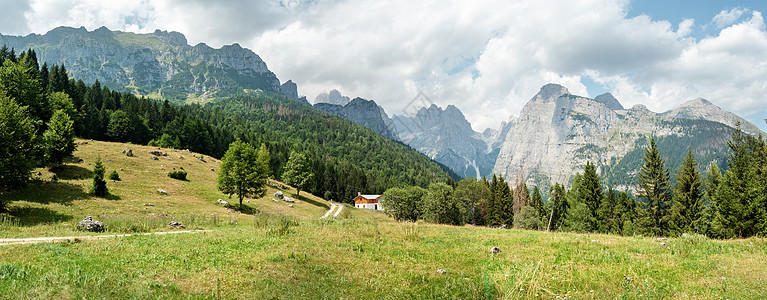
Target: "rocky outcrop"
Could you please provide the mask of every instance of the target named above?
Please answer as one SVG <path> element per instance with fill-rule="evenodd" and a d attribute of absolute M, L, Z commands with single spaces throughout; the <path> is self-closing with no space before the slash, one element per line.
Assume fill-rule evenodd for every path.
<path fill-rule="evenodd" d="M 461 176 L 466 177 L 480 177 L 489 173 L 493 166 L 496 153 L 492 147 L 492 143 L 498 139 L 498 133 L 489 132 L 485 135 L 475 132 L 460 110 L 452 105 L 447 106 L 444 110 L 434 105 L 427 108 L 421 108 L 414 116 L 410 117 L 395 115 L 392 120 L 394 130 L 399 139 L 420 152 L 425 154 L 434 160 L 447 166 Z"/>
<path fill-rule="evenodd" d="M 156 94 L 173 101 L 181 102 L 191 99 L 200 101 L 227 96 L 247 90 L 261 90 L 282 93 L 295 100 L 299 100 L 295 84 L 289 81 L 284 86 L 267 67 L 266 63 L 256 54 L 238 44 L 226 45 L 217 50 L 201 43 L 191 47 L 182 33 L 157 30 L 153 33 L 141 34 L 109 30 L 105 26 L 90 32 L 84 28 L 58 27 L 43 35 L 31 34 L 23 37 L 0 35 L 0 43 L 16 49 L 35 49 L 41 63 L 64 65 L 71 76 L 90 84 L 98 80 L 103 85 L 119 91 L 128 91 L 143 95 Z"/>
<path fill-rule="evenodd" d="M 755 125 L 740 117 L 717 106 L 705 99 L 701 98 L 698 98 L 684 103 L 679 107 L 663 113 L 665 117 L 704 120 L 707 120 L 721 123 L 734 128 L 739 122 L 744 132 L 755 135 L 762 132 Z"/>
<path fill-rule="evenodd" d="M 322 103 L 332 104 L 336 105 L 345 106 L 350 102 L 350 98 L 341 94 L 338 90 L 334 89 L 328 93 L 324 93 L 317 95 L 314 102 L 315 104 Z"/>
<path fill-rule="evenodd" d="M 91 216 L 87 216 L 87 217 L 80 221 L 77 226 L 77 229 L 81 231 L 96 232 L 102 232 L 106 230 L 108 226 L 104 223 L 93 219 Z"/>
<path fill-rule="evenodd" d="M 373 130 L 385 137 L 392 139 L 396 139 L 396 135 L 390 130 L 389 122 L 391 121 L 383 108 L 377 105 L 374 101 L 361 98 L 356 98 L 345 105 L 341 105 L 325 103 L 316 103 L 313 107 L 318 110 L 341 116 L 361 125 Z"/>

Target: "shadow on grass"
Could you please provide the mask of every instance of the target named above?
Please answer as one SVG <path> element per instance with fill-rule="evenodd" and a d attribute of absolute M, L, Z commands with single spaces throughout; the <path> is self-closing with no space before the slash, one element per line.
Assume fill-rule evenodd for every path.
<path fill-rule="evenodd" d="M 297 198 L 297 199 L 316 206 L 326 208 L 324 209 L 328 209 L 331 207 L 326 204 L 311 199 L 302 195 L 295 195 L 294 193 L 295 198 Z"/>
<path fill-rule="evenodd" d="M 234 210 L 243 214 L 253 215 L 258 214 L 261 212 L 256 208 L 250 206 L 245 203 L 242 204 L 242 207 L 239 206 L 239 203 L 235 204 L 231 204 L 226 207 Z"/>
<path fill-rule="evenodd" d="M 23 201 L 44 204 L 49 204 L 54 203 L 64 205 L 71 205 L 72 201 L 77 200 L 82 200 L 96 198 L 96 196 L 89 194 L 85 187 L 78 185 L 61 182 L 39 181 L 33 181 L 23 188 L 13 191 L 0 193 L 0 200 L 9 203 L 19 201 Z M 112 194 L 108 194 L 104 199 L 111 200 L 121 200 L 120 196 Z"/>
<path fill-rule="evenodd" d="M 75 165 L 62 165 L 50 169 L 51 172 L 55 174 L 60 179 L 66 180 L 90 178 L 93 177 L 93 173 L 91 170 Z"/>
<path fill-rule="evenodd" d="M 26 207 L 14 207 L 9 210 L 8 214 L 16 218 L 22 226 L 33 226 L 44 223 L 55 223 L 69 221 L 73 219 L 73 216 L 66 214 L 62 214 L 46 208 L 37 208 L 25 206 Z"/>

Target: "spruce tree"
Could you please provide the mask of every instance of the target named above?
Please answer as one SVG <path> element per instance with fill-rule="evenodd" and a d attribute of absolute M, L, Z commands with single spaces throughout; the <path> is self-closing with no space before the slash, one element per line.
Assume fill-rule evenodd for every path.
<path fill-rule="evenodd" d="M 672 202 L 671 193 L 669 189 L 669 174 L 668 170 L 664 165 L 664 161 L 661 157 L 654 138 L 652 138 L 649 147 L 645 150 L 644 163 L 640 170 L 639 197 L 643 199 L 642 206 L 641 228 L 644 233 L 657 236 L 666 235 L 669 229 L 669 212 Z"/>
<path fill-rule="evenodd" d="M 530 204 L 538 213 L 542 220 L 548 217 L 544 208 L 544 204 L 542 198 L 539 188 L 535 185 L 532 195 Z"/>
<path fill-rule="evenodd" d="M 718 235 L 726 238 L 751 236 L 761 231 L 764 225 L 765 203 L 765 196 L 757 175 L 757 167 L 754 159 L 752 146 L 754 142 L 749 141 L 750 136 L 744 135 L 738 123 L 727 146 L 732 150 L 728 163 L 729 168 L 726 172 L 717 190 L 716 198 L 717 210 L 713 226 Z"/>
<path fill-rule="evenodd" d="M 718 236 L 713 229 L 714 220 L 717 213 L 717 205 L 716 196 L 718 187 L 721 181 L 721 172 L 718 166 L 712 161 L 708 170 L 706 179 L 704 181 L 704 189 L 703 193 L 704 207 L 702 213 L 701 212 L 700 228 L 699 232 L 704 235 L 711 237 L 716 237 Z"/>
<path fill-rule="evenodd" d="M 547 231 L 554 230 L 558 230 L 561 226 L 567 214 L 568 202 L 565 196 L 566 192 L 564 186 L 556 182 L 551 188 L 549 203 L 550 203 L 550 209 L 548 217 L 547 227 Z"/>
<path fill-rule="evenodd" d="M 500 212 L 499 216 L 501 224 L 511 226 L 513 222 L 513 210 L 512 199 L 514 191 L 511 188 L 508 182 L 506 182 L 504 178 L 500 175 L 498 183 L 498 193 L 497 206 Z"/>
<path fill-rule="evenodd" d="M 589 161 L 585 167 L 584 172 L 580 186 L 578 190 L 578 195 L 579 201 L 587 205 L 590 215 L 591 222 L 588 226 L 588 231 L 594 231 L 598 230 L 600 221 L 598 219 L 598 210 L 602 200 L 603 193 L 599 177 L 596 173 L 596 167 Z"/>
<path fill-rule="evenodd" d="M 612 188 L 608 188 L 603 197 L 597 212 L 597 218 L 599 221 L 599 225 L 598 232 L 605 233 L 618 234 L 621 230 L 621 224 L 620 213 L 622 210 L 621 204 L 616 193 Z"/>
<path fill-rule="evenodd" d="M 671 210 L 671 218 L 672 232 L 678 234 L 694 232 L 698 232 L 700 220 L 704 206 L 704 200 L 702 196 L 701 188 L 702 184 L 695 159 L 691 149 L 688 147 L 688 154 L 679 169 L 676 176 L 676 184 L 674 190 L 674 201 Z"/>
<path fill-rule="evenodd" d="M 99 197 L 106 197 L 108 194 L 108 189 L 106 185 L 106 181 L 104 180 L 105 168 L 103 165 L 100 157 L 99 156 L 94 164 L 93 174 L 94 172 L 93 183 L 89 193 Z"/>

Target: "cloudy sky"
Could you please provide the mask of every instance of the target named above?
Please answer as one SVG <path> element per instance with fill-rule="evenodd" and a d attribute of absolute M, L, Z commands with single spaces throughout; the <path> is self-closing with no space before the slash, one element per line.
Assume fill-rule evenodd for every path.
<path fill-rule="evenodd" d="M 159 29 L 183 32 L 192 45 L 201 42 L 216 47 L 237 42 L 259 54 L 283 82 L 290 78 L 299 85 L 299 92 L 312 100 L 317 94 L 336 88 L 346 96 L 374 99 L 390 114 L 402 114 L 408 103 L 421 92 L 439 106 L 454 104 L 463 111 L 476 130 L 498 127 L 501 121 L 518 114 L 523 106 L 544 84 L 551 82 L 563 84 L 574 94 L 593 97 L 609 91 L 627 107 L 642 103 L 655 112 L 661 112 L 698 97 L 706 98 L 721 107 L 739 114 L 766 131 L 767 105 L 767 31 L 763 14 L 767 12 L 767 4 L 760 1 L 570 0 L 388 1 L 372 0 L 345 1 L 155 0 L 119 1 L 83 0 L 10 0 L 0 12 L 0 34 L 44 33 L 58 26 L 86 26 L 90 31 L 104 25 L 113 30 L 149 32 Z"/>

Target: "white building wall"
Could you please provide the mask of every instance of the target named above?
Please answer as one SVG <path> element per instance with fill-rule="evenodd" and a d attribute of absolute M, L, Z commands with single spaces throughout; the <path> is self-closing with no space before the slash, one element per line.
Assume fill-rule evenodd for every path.
<path fill-rule="evenodd" d="M 380 203 L 368 203 L 366 204 L 355 204 L 355 207 L 358 208 L 376 210 L 383 210 L 382 205 L 381 207 Z"/>

